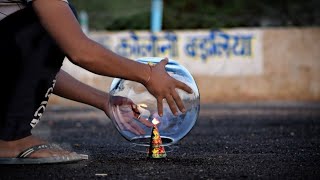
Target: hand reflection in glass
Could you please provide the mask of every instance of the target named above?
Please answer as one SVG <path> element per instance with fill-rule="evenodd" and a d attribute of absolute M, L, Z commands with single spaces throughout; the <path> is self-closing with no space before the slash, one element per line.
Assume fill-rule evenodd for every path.
<path fill-rule="evenodd" d="M 120 96 L 110 96 L 110 100 L 111 106 L 110 110 L 112 109 L 114 113 L 112 114 L 117 117 L 115 118 L 116 122 L 121 130 L 127 130 L 137 135 L 142 135 L 146 133 L 137 123 L 141 123 L 148 127 L 152 127 L 153 125 L 149 120 L 141 116 L 141 112 L 139 110 L 138 105 L 134 104 L 133 101 L 127 98 Z"/>

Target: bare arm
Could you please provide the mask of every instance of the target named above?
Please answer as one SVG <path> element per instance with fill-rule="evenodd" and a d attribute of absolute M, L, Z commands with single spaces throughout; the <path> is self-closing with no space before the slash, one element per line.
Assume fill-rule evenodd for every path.
<path fill-rule="evenodd" d="M 112 110 L 118 110 L 119 112 L 120 107 L 116 108 L 109 105 L 110 100 L 113 102 L 112 105 L 118 105 L 123 104 L 130 105 L 131 109 L 129 108 L 125 110 L 124 118 L 116 119 L 117 124 L 119 124 L 120 128 L 128 130 L 138 135 L 145 134 L 145 131 L 135 123 L 134 118 L 150 128 L 153 124 L 147 120 L 139 117 L 137 108 L 131 100 L 126 98 L 114 96 L 110 97 L 108 93 L 102 91 L 81 82 L 76 79 L 63 70 L 61 69 L 58 73 L 56 77 L 57 82 L 56 82 L 54 90 L 54 94 L 72 100 L 86 104 L 97 108 L 105 112 L 105 113 L 110 119 L 112 115 Z"/>
<path fill-rule="evenodd" d="M 149 67 L 123 57 L 116 54 L 90 39 L 83 33 L 79 24 L 68 5 L 62 1 L 58 0 L 37 0 L 32 4 L 39 17 L 42 24 L 62 49 L 70 58 L 72 62 L 94 73 L 107 76 L 124 78 L 140 82 L 144 82 L 147 80 L 149 72 Z"/>
<path fill-rule="evenodd" d="M 183 83 L 174 79 L 165 71 L 165 67 L 167 60 L 162 61 L 151 69 L 145 64 L 139 63 L 118 55 L 107 49 L 106 49 L 99 44 L 86 37 L 71 10 L 67 4 L 58 0 L 35 0 L 33 6 L 41 22 L 44 27 L 62 49 L 70 58 L 72 62 L 94 73 L 112 77 L 118 77 L 139 82 L 145 85 L 149 92 L 154 95 L 158 103 L 158 112 L 160 116 L 162 116 L 163 110 L 162 100 L 166 99 L 173 113 L 176 114 L 178 110 L 177 107 L 183 112 L 185 111 L 184 106 L 179 96 L 175 90 L 175 88 L 179 88 L 191 93 L 192 91 L 190 87 Z M 148 80 L 151 75 L 149 82 Z"/>
<path fill-rule="evenodd" d="M 79 81 L 63 70 L 61 69 L 57 75 L 56 78 L 56 84 L 53 93 L 59 96 L 72 100 L 89 105 L 93 106 L 104 111 L 107 109 L 107 104 L 109 100 L 109 94 L 90 86 Z"/>

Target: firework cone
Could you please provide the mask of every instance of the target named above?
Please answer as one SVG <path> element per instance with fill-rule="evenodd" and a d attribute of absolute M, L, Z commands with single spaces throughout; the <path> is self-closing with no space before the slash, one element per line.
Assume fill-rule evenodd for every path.
<path fill-rule="evenodd" d="M 148 150 L 148 157 L 151 158 L 165 158 L 166 156 L 165 148 L 162 145 L 162 141 L 158 130 L 156 126 L 153 126 L 151 134 L 150 146 Z"/>

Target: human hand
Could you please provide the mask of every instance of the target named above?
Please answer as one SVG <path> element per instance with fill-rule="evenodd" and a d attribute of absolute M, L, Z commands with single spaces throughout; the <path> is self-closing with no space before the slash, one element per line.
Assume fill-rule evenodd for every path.
<path fill-rule="evenodd" d="M 157 64 L 151 67 L 150 65 L 151 69 L 150 79 L 144 84 L 148 90 L 157 100 L 157 105 L 159 117 L 163 115 L 163 99 L 167 99 L 166 100 L 171 110 L 174 115 L 178 115 L 178 111 L 177 107 L 178 107 L 180 111 L 184 113 L 186 111 L 183 103 L 181 99 L 175 89 L 178 88 L 183 90 L 189 93 L 193 92 L 191 88 L 184 83 L 175 79 L 168 74 L 165 69 L 165 66 L 168 62 L 168 58 L 166 58 L 162 60 Z"/>
<path fill-rule="evenodd" d="M 129 99 L 124 97 L 118 96 L 110 96 L 111 100 L 110 98 L 111 106 L 107 106 L 111 108 L 106 108 L 105 111 L 108 116 L 111 117 L 110 115 L 113 114 L 109 111 L 114 111 L 113 115 L 115 116 L 114 119 L 121 130 L 127 130 L 137 135 L 141 135 L 146 133 L 145 132 L 136 122 L 137 121 L 141 122 L 143 124 L 148 127 L 152 127 L 154 125 L 146 119 L 140 116 L 140 113 L 138 109 L 138 106 L 132 102 L 133 101 Z"/>

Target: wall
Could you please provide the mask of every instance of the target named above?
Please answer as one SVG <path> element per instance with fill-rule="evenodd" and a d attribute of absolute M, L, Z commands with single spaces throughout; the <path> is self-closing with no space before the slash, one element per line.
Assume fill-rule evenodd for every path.
<path fill-rule="evenodd" d="M 202 103 L 221 102 L 272 101 L 320 101 L 320 28 L 280 28 L 258 29 L 239 29 L 224 29 L 218 32 L 214 32 L 214 39 L 212 31 L 174 31 L 172 34 L 176 36 L 176 41 L 168 43 L 167 37 L 165 33 L 157 35 L 158 39 L 158 44 L 157 49 L 153 46 L 151 47 L 160 51 L 154 54 L 148 45 L 152 40 L 147 40 L 144 38 L 151 35 L 147 32 L 139 32 L 133 33 L 138 37 L 133 37 L 132 33 L 128 32 L 110 33 L 102 33 L 100 32 L 91 34 L 92 39 L 119 53 L 127 53 L 125 55 L 133 59 L 143 56 L 158 56 L 162 57 L 167 56 L 179 61 L 183 65 L 192 73 L 199 87 Z M 82 81 L 103 90 L 107 91 L 112 80 L 111 78 L 95 75 L 76 66 L 65 60 L 63 68 Z M 247 42 L 240 46 L 232 46 L 235 50 L 239 50 L 234 52 L 230 50 L 231 45 L 243 37 L 249 37 L 253 37 L 250 41 L 250 55 L 244 53 Z M 62 104 L 77 105 L 79 104 L 54 96 L 49 101 L 53 104 Z M 149 51 L 128 51 L 128 45 L 140 42 L 139 47 L 149 47 Z M 186 52 L 186 44 L 199 41 L 204 43 L 196 44 L 198 49 L 194 51 L 196 55 Z M 172 54 L 173 44 L 176 43 L 178 53 Z M 122 52 L 116 50 L 115 46 L 119 47 L 119 43 L 122 48 Z M 206 52 L 208 56 L 201 56 L 199 52 Z M 227 39 L 229 43 L 221 41 Z"/>

